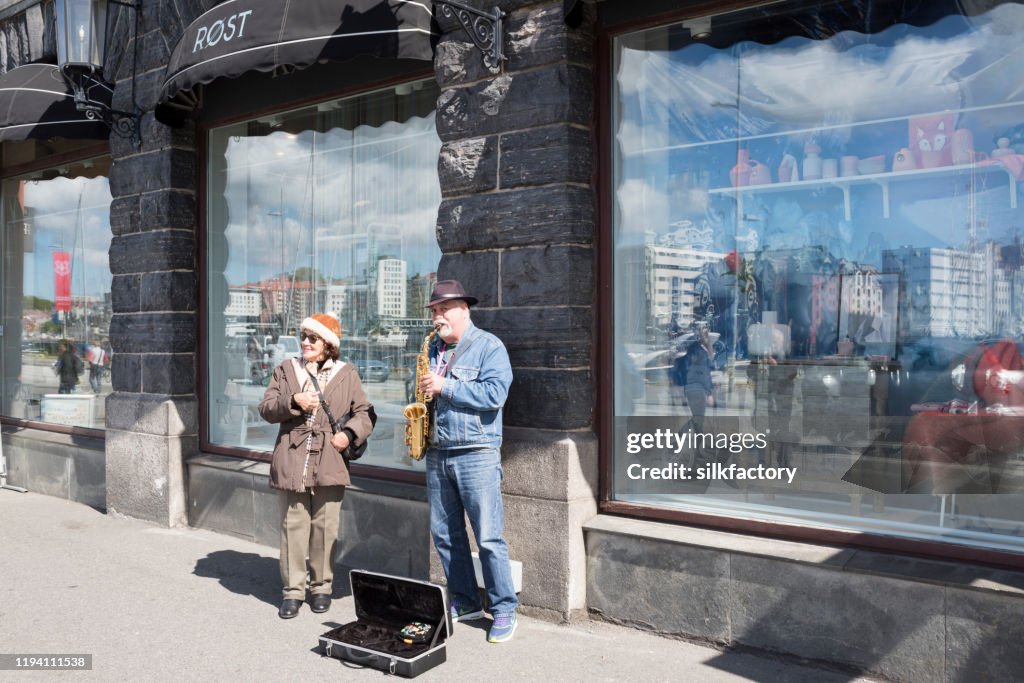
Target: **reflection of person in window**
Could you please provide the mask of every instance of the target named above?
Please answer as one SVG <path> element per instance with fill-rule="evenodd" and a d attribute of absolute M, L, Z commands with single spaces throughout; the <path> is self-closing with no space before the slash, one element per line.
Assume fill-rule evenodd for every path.
<path fill-rule="evenodd" d="M 260 361 L 264 360 L 263 355 L 263 349 L 259 342 L 255 337 L 250 335 L 247 342 L 247 355 L 250 361 Z"/>
<path fill-rule="evenodd" d="M 703 428 L 703 418 L 706 413 L 706 407 L 714 405 L 712 374 L 714 363 L 714 352 L 710 337 L 709 326 L 705 323 L 696 323 L 695 328 L 697 340 L 689 346 L 686 355 L 682 357 L 682 367 L 683 391 L 690 408 L 691 414 L 695 417 L 694 426 L 698 429 Z"/>
<path fill-rule="evenodd" d="M 1024 361 L 1014 340 L 1002 340 L 993 344 L 980 346 L 966 362 L 966 383 L 973 391 L 977 399 L 974 403 L 954 406 L 952 410 L 930 410 L 917 414 L 911 419 L 903 439 L 902 454 L 905 491 L 911 493 L 993 493 L 999 491 L 1004 467 L 1009 457 L 1024 450 Z"/>
<path fill-rule="evenodd" d="M 683 328 L 679 324 L 677 315 L 673 314 L 671 320 L 668 331 L 668 335 L 669 339 L 673 339 L 679 336 L 683 332 Z"/>
<path fill-rule="evenodd" d="M 771 465 L 789 467 L 793 436 L 790 426 L 793 412 L 794 383 L 797 375 L 797 367 L 793 365 L 779 365 L 779 359 L 784 358 L 788 347 L 788 341 L 783 330 L 776 326 L 770 330 L 771 346 L 758 345 L 758 353 L 747 368 L 748 380 L 754 391 L 754 424 L 757 432 L 768 434 L 768 451 L 758 451 L 758 463 L 762 465 L 767 457 Z"/>
<path fill-rule="evenodd" d="M 60 344 L 60 353 L 57 363 L 56 370 L 59 381 L 59 394 L 69 394 L 75 392 L 81 374 L 84 368 L 83 362 L 76 353 L 75 344 L 65 341 Z"/>
<path fill-rule="evenodd" d="M 89 381 L 91 389 L 95 393 L 100 393 L 102 381 L 102 377 L 106 354 L 103 348 L 98 344 L 90 344 L 86 349 L 86 360 L 89 364 Z"/>
<path fill-rule="evenodd" d="M 705 418 L 708 407 L 714 405 L 712 374 L 714 366 L 714 351 L 709 328 L 706 322 L 697 322 L 693 324 L 695 340 L 688 343 L 685 355 L 676 359 L 673 380 L 681 385 L 691 413 L 690 428 L 697 433 L 706 433 Z M 706 463 L 719 460 L 716 449 L 702 445 L 695 447 L 690 457 L 690 466 L 699 467 Z M 702 486 L 690 487 L 696 492 L 701 492 L 707 489 L 707 481 Z"/>

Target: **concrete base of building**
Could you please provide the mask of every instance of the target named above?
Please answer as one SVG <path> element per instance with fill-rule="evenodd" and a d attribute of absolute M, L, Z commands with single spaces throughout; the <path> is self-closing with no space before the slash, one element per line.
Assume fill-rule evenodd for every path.
<path fill-rule="evenodd" d="M 1024 668 L 1024 573 L 866 551 L 783 541 L 599 515 L 586 525 L 588 608 L 604 618 L 668 635 L 704 640 L 723 646 L 749 647 L 847 667 L 899 681 L 1013 680 Z"/>
<path fill-rule="evenodd" d="M 429 522 L 424 487 L 356 478 L 346 492 L 342 508 L 335 562 L 342 566 L 421 579 L 429 577 Z M 279 547 L 280 524 L 278 494 L 269 485 L 269 463 L 212 455 L 201 455 L 187 461 L 189 486 L 188 497 L 189 523 L 194 526 L 229 534 L 275 548 Z"/>
<path fill-rule="evenodd" d="M 8 470 L 7 483 L 30 491 L 85 504 L 100 510 L 106 510 L 106 483 L 104 439 L 83 437 L 36 430 L 6 427 L 3 431 L 3 452 L 6 457 Z"/>
<path fill-rule="evenodd" d="M 197 420 L 197 404 L 194 397 L 114 392 L 106 398 L 106 505 L 108 512 L 145 520 L 170 527 L 187 526 L 185 461 L 198 452 L 198 435 L 193 431 Z"/>

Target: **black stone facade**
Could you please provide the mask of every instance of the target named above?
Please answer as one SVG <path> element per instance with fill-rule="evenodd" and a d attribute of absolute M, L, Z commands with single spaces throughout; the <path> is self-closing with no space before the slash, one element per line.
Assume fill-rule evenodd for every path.
<path fill-rule="evenodd" d="M 489 73 L 458 30 L 446 34 L 438 47 L 434 70 L 442 91 L 438 101 L 438 132 L 443 142 L 439 169 L 443 198 L 438 214 L 437 238 L 443 254 L 438 278 L 457 277 L 483 296 L 475 320 L 504 338 L 516 373 L 505 417 L 507 425 L 559 430 L 587 429 L 592 426 L 593 395 L 591 373 L 594 308 L 596 204 L 592 180 L 593 124 L 592 22 L 575 29 L 565 25 L 562 3 L 538 4 L 506 2 L 497 4 L 507 13 L 505 47 L 508 59 L 500 74 Z"/>

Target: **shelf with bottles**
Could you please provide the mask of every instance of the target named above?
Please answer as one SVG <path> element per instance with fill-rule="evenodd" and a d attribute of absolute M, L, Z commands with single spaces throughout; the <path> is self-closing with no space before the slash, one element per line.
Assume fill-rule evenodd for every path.
<path fill-rule="evenodd" d="M 1016 209 L 1018 205 L 1018 180 L 1009 167 L 988 161 L 938 167 L 873 173 L 820 179 L 776 182 L 710 189 L 708 194 L 734 197 L 742 207 L 742 199 L 747 196 L 772 193 L 836 189 L 842 193 L 845 219 L 852 220 L 852 209 L 851 190 L 859 186 L 876 186 L 881 189 L 883 217 L 890 218 L 890 189 L 893 184 L 918 180 L 936 181 L 942 179 L 967 180 L 969 190 L 979 177 L 993 175 L 1001 181 L 1003 177 L 1007 178 L 1010 208 Z"/>
<path fill-rule="evenodd" d="M 1024 122 L 1024 101 L 1010 101 L 1000 103 L 969 106 L 953 109 L 873 118 L 812 126 L 794 126 L 787 128 L 785 117 L 779 117 L 778 130 L 725 137 L 692 135 L 689 141 L 648 146 L 633 146 L 622 151 L 623 155 L 629 158 L 703 151 L 719 147 L 745 147 L 782 140 L 818 140 L 832 136 L 855 136 L 864 131 L 876 132 L 891 129 L 905 135 L 909 121 L 916 119 L 934 119 L 941 116 L 952 116 L 957 127 L 970 129 L 979 135 L 983 132 L 991 133 L 993 143 L 1004 131 Z M 896 149 L 908 143 L 903 143 L 884 150 L 891 156 Z M 762 113 L 759 118 L 763 120 L 770 119 L 770 113 Z M 978 144 L 979 151 L 984 152 L 988 146 Z M 988 138 L 978 137 L 977 142 Z"/>
<path fill-rule="evenodd" d="M 649 175 L 664 167 L 670 175 L 683 174 L 699 168 L 704 175 L 703 189 L 711 194 L 739 199 L 774 192 L 812 191 L 837 193 L 835 204 L 842 203 L 846 220 L 851 220 L 857 188 L 879 188 L 884 218 L 890 216 L 890 191 L 899 186 L 896 200 L 926 193 L 932 198 L 953 198 L 1006 186 L 1011 209 L 1018 209 L 1018 181 L 1024 178 L 1024 101 L 1014 101 L 808 127 L 790 125 L 781 117 L 771 131 L 725 139 L 713 139 L 627 151 L 629 173 Z M 690 186 L 701 187 L 699 180 Z"/>

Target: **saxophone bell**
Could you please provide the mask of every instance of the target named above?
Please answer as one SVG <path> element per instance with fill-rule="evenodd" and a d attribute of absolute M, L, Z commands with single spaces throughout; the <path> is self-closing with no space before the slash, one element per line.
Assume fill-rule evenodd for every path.
<path fill-rule="evenodd" d="M 407 405 L 403 410 L 403 414 L 407 420 L 417 420 L 425 417 L 427 413 L 427 406 L 421 402 L 415 402 Z"/>

